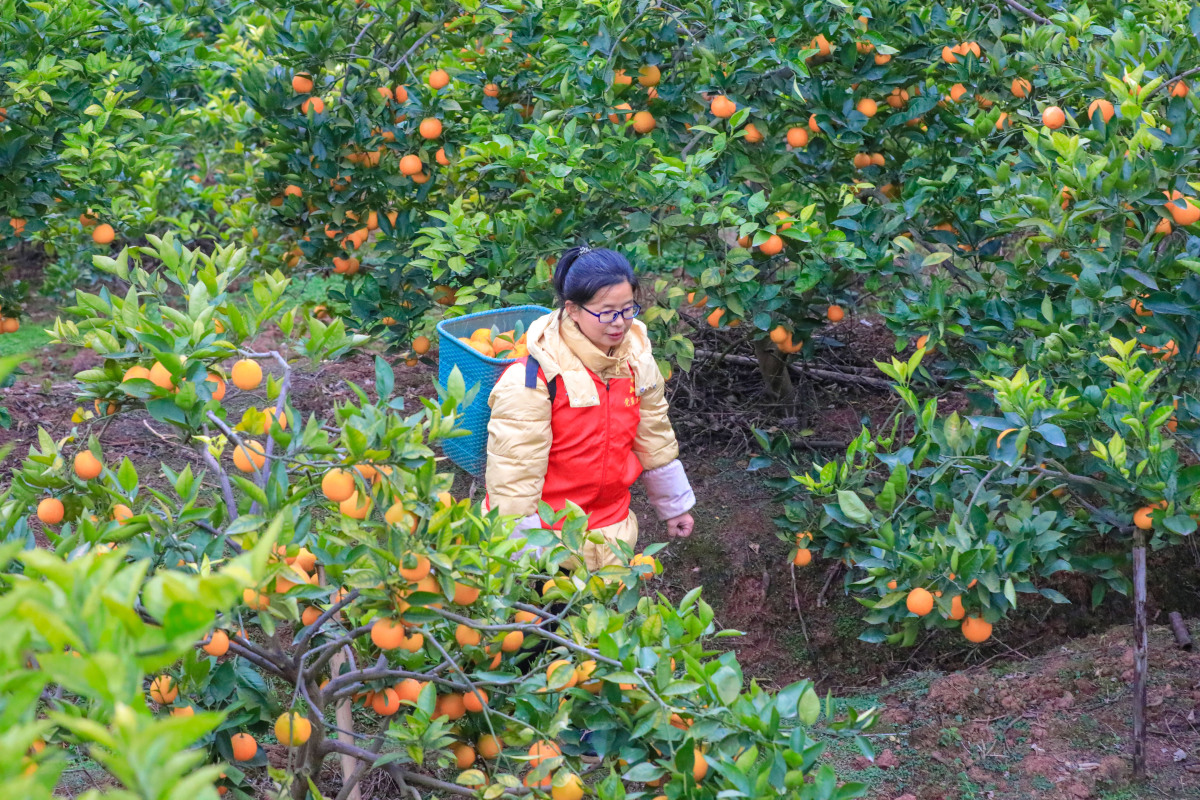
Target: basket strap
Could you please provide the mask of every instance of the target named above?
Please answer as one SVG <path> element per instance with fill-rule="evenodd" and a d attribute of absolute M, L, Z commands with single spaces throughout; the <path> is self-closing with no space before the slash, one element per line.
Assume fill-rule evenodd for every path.
<path fill-rule="evenodd" d="M 525 362 L 526 369 L 525 380 L 525 384 L 526 388 L 532 389 L 536 388 L 538 375 L 540 370 L 540 366 L 537 360 L 532 356 L 527 356 Z M 555 380 L 547 384 L 548 393 L 550 401 L 553 404 L 556 394 L 557 382 L 557 375 Z"/>

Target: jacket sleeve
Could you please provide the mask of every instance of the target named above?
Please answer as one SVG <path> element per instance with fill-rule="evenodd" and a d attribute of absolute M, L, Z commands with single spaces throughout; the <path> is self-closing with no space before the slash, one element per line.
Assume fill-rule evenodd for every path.
<path fill-rule="evenodd" d="M 491 507 L 499 510 L 501 514 L 525 517 L 536 513 L 544 484 L 552 438 L 551 427 L 551 404 L 545 383 L 539 379 L 537 387 L 531 390 L 525 386 L 525 366 L 519 363 L 507 368 L 494 388 L 488 400 L 492 410 L 488 431 L 487 456 L 485 482 Z"/>
<path fill-rule="evenodd" d="M 640 406 L 640 420 L 634 444 L 634 450 L 644 470 L 650 471 L 666 465 L 675 460 L 679 454 L 679 448 L 671 422 L 668 415 L 668 405 L 665 394 L 665 380 L 660 378 L 657 383 L 642 396 Z M 656 364 L 653 369 L 657 370 Z"/>
<path fill-rule="evenodd" d="M 643 481 L 649 500 L 660 520 L 671 519 L 688 511 L 695 505 L 695 497 L 682 464 L 678 459 L 679 449 L 675 434 L 668 415 L 668 405 L 665 394 L 665 379 L 660 381 L 643 395 L 641 402 L 641 416 L 634 448 L 644 470 Z"/>

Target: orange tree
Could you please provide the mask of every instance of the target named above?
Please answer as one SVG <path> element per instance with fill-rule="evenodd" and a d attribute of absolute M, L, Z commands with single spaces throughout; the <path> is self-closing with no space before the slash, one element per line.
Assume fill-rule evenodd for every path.
<path fill-rule="evenodd" d="M 258 178 L 258 143 L 250 134 L 254 116 L 231 87 L 228 73 L 259 56 L 239 32 L 247 21 L 220 7 L 182 13 L 162 4 L 110 6 L 67 0 L 50 8 L 28 3 L 8 3 L 0 11 L 0 49 L 5 53 L 0 78 L 0 254 L 22 241 L 33 242 L 50 257 L 42 287 L 47 293 L 62 291 L 90 273 L 93 252 L 108 252 L 113 242 L 138 242 L 148 232 L 174 230 L 183 240 L 234 240 L 255 250 L 254 256 L 270 255 L 275 234 L 247 191 Z M 14 316 L 23 298 L 0 286 L 4 315 Z"/>
<path fill-rule="evenodd" d="M 272 735 L 286 750 L 284 765 L 270 774 L 292 798 L 308 798 L 328 757 L 351 759 L 337 796 L 346 798 L 363 775 L 382 768 L 400 785 L 445 796 L 623 796 L 626 784 L 652 784 L 673 797 L 713 797 L 726 790 L 756 796 L 857 797 L 865 787 L 838 783 L 830 766 L 817 764 L 827 737 L 852 737 L 871 752 L 859 733 L 874 720 L 873 711 L 849 711 L 837 719 L 806 679 L 772 695 L 744 677 L 733 653 L 711 648 L 721 631 L 697 588 L 675 604 L 648 590 L 661 567 L 649 549 L 595 575 L 585 572 L 578 555 L 587 534 L 579 511 L 571 511 L 561 539 L 547 530 L 512 538 L 512 522 L 448 494 L 453 476 L 438 471 L 432 445 L 456 432 L 454 409 L 468 390 L 456 375 L 441 402 L 426 400 L 414 412 L 393 396 L 394 374 L 382 359 L 377 361 L 373 400 L 363 389 L 324 419 L 302 420 L 289 401 L 291 366 L 281 353 L 240 352 L 229 379 L 240 391 L 258 392 L 263 379 L 255 359 L 270 357 L 278 374 L 267 379 L 268 411 L 248 410 L 236 424 L 225 407 L 218 355 L 232 356 L 232 343 L 214 337 L 217 319 L 234 340 L 257 315 L 235 308 L 222 291 L 245 251 L 194 252 L 165 240 L 96 264 L 131 285 L 124 302 L 105 309 L 81 292 L 72 320 L 55 323 L 62 341 L 79 341 L 115 361 L 117 355 L 149 365 L 150 378 L 128 377 L 113 387 L 113 364 L 77 375 L 85 397 L 120 398 L 119 414 L 145 406 L 148 428 L 190 461 L 181 471 L 161 466 L 161 478 L 107 452 L 85 427 L 97 421 L 82 410 L 76 428 L 58 442 L 46 433 L 15 473 L 2 522 L 8 539 L 28 539 L 33 507 L 54 550 L 114 565 L 136 558 L 146 594 L 159 581 L 172 590 L 134 607 L 139 582 L 127 585 L 129 603 L 108 603 L 105 612 L 181 628 L 195 647 L 183 658 L 159 656 L 146 693 L 157 714 L 218 722 L 188 731 L 224 773 L 219 788 L 231 796 L 248 796 L 247 774 L 268 764 L 259 740 Z M 166 603 L 186 581 L 225 575 L 236 579 L 241 602 L 201 613 Z M 314 321 L 294 347 L 319 360 L 358 342 Z M 250 304 L 276 315 L 269 275 L 252 290 Z M 153 265 L 178 285 L 142 294 Z M 351 715 L 358 698 L 371 710 Z"/>
<path fill-rule="evenodd" d="M 863 640 L 913 646 L 921 632 L 958 627 L 969 642 L 985 643 L 1022 594 L 1037 594 L 1061 604 L 1069 600 L 1050 585 L 1053 574 L 1070 570 L 1093 577 L 1092 605 L 1100 603 L 1109 589 L 1134 594 L 1137 680 L 1135 684 L 1135 766 L 1144 770 L 1145 647 L 1146 551 L 1178 544 L 1195 531 L 1200 508 L 1200 473 L 1190 441 L 1175 437 L 1179 409 L 1199 410 L 1195 397 L 1175 395 L 1135 341 L 1113 339 L 1099 360 L 1108 372 L 1081 387 L 1068 379 L 1032 378 L 1023 367 L 1013 375 L 980 378 L 992 391 L 991 413 L 939 416 L 936 399 L 919 400 L 911 385 L 925 351 L 920 349 L 909 361 L 878 365 L 895 383 L 902 402 L 887 435 L 863 430 L 842 459 L 814 465 L 793 477 L 804 494 L 788 502 L 781 524 L 793 534 L 797 566 L 810 563 L 814 552 L 848 566 L 844 585 L 869 609 Z M 763 446 L 784 462 L 790 462 L 786 441 L 759 436 Z M 1094 354 L 1074 345 L 1065 354 L 1071 360 L 1085 360 Z"/>
<path fill-rule="evenodd" d="M 689 364 L 692 350 L 678 322 L 689 288 L 716 326 L 743 325 L 767 371 L 779 376 L 778 354 L 812 353 L 812 333 L 862 298 L 877 297 L 896 333 L 954 340 L 944 367 L 969 366 L 1022 343 L 1031 329 L 1014 324 L 1047 299 L 1077 317 L 1100 300 L 1124 300 L 1147 281 L 1179 280 L 1185 236 L 1163 243 L 1166 259 L 1146 245 L 1165 217 L 1190 225 L 1187 206 L 1172 214 L 1161 191 L 1192 191 L 1176 179 L 1192 157 L 1193 97 L 1179 79 L 1196 50 L 1190 34 L 1200 19 L 1175 7 L 1127 20 L 1111 6 L 1047 17 L 1023 5 L 931 7 L 913 2 L 794 10 L 756 2 L 716 7 L 647 3 L 596 10 L 573 1 L 536 5 L 438 7 L 299 4 L 261 45 L 278 62 L 247 73 L 244 90 L 263 115 L 277 168 L 260 195 L 293 224 L 312 263 L 352 275 L 341 308 L 363 322 L 383 322 L 403 342 L 439 302 L 457 311 L 549 297 L 547 259 L 579 240 L 641 246 L 662 302 L 646 313 L 665 356 Z M 1127 222 L 1142 239 L 1115 244 Z M 1178 42 L 1140 56 L 1146 40 Z M 1043 113 L 1058 133 L 1037 136 Z"/>

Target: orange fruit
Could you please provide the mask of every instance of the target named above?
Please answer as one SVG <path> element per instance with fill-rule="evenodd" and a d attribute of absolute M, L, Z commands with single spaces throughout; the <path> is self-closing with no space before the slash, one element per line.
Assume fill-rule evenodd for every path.
<path fill-rule="evenodd" d="M 909 611 L 918 616 L 924 616 L 932 611 L 934 604 L 934 596 L 924 588 L 918 587 L 910 591 L 906 599 L 906 605 Z"/>
<path fill-rule="evenodd" d="M 207 643 L 201 646 L 207 654 L 218 657 L 225 655 L 229 648 L 229 638 L 225 631 L 219 630 L 214 630 Z"/>
<path fill-rule="evenodd" d="M 105 245 L 111 243 L 115 238 L 115 230 L 109 223 L 102 223 L 94 228 L 91 235 L 93 240 L 96 244 Z"/>
<path fill-rule="evenodd" d="M 321 609 L 314 606 L 310 606 L 304 609 L 301 620 L 304 627 L 308 627 L 316 623 L 322 614 L 323 613 Z"/>
<path fill-rule="evenodd" d="M 875 117 L 878 109 L 878 106 L 875 100 L 870 98 L 863 98 L 858 101 L 855 107 L 858 112 L 869 118 Z"/>
<path fill-rule="evenodd" d="M 126 505 L 118 503 L 113 506 L 112 513 L 113 519 L 119 523 L 122 523 L 133 516 L 133 510 Z"/>
<path fill-rule="evenodd" d="M 857 169 L 861 169 L 865 168 L 871 164 L 871 159 L 869 154 L 860 152 L 861 153 L 856 153 L 852 160 L 853 166 Z"/>
<path fill-rule="evenodd" d="M 248 606 L 257 610 L 264 610 L 268 608 L 270 604 L 269 597 L 251 588 L 243 589 L 243 602 Z"/>
<path fill-rule="evenodd" d="M 831 53 L 831 44 L 823 34 L 820 34 L 810 41 L 809 48 L 818 50 L 817 57 L 828 57 Z"/>
<path fill-rule="evenodd" d="M 1185 226 L 1193 224 L 1200 220 L 1200 209 L 1176 191 L 1169 195 L 1170 200 L 1166 207 L 1176 225 Z"/>
<path fill-rule="evenodd" d="M 961 596 L 957 595 L 951 599 L 951 606 L 950 619 L 955 620 L 960 620 L 964 618 L 966 612 L 963 606 Z"/>
<path fill-rule="evenodd" d="M 783 240 L 777 235 L 772 234 L 768 239 L 759 246 L 760 251 L 764 254 L 770 256 L 778 255 L 783 249 Z"/>
<path fill-rule="evenodd" d="M 372 709 L 381 716 L 389 716 L 393 715 L 399 711 L 401 706 L 400 700 L 397 692 L 393 689 L 389 688 L 375 694 L 371 701 Z"/>
<path fill-rule="evenodd" d="M 636 132 L 640 134 L 645 134 L 655 129 L 657 123 L 652 114 L 648 111 L 637 111 L 633 117 L 633 127 Z"/>
<path fill-rule="evenodd" d="M 1011 91 L 1014 96 L 1018 98 L 1024 98 L 1028 96 L 1032 89 L 1031 83 L 1027 80 L 1018 76 L 1011 83 Z"/>
<path fill-rule="evenodd" d="M 1154 506 L 1144 506 L 1135 512 L 1133 520 L 1136 527 L 1142 530 L 1150 530 L 1153 526 L 1152 514 L 1154 510 Z"/>
<path fill-rule="evenodd" d="M 438 138 L 443 133 L 443 124 L 440 119 L 431 117 L 423 120 L 419 126 L 419 133 L 424 139 L 429 140 Z"/>
<path fill-rule="evenodd" d="M 1044 125 L 1052 130 L 1056 130 L 1062 127 L 1065 123 L 1066 118 L 1065 113 L 1059 106 L 1050 106 L 1043 110 L 1042 119 Z"/>
<path fill-rule="evenodd" d="M 957 59 L 955 56 L 956 50 L 948 46 L 944 46 L 941 52 L 942 59 L 945 63 L 952 64 L 957 63 Z"/>
<path fill-rule="evenodd" d="M 423 169 L 423 164 L 419 156 L 411 153 L 400 158 L 399 169 L 403 175 L 410 176 L 420 173 Z"/>
<path fill-rule="evenodd" d="M 473 748 L 466 744 L 460 743 L 453 746 L 451 749 L 454 754 L 457 766 L 460 770 L 464 770 L 468 768 L 475 762 L 476 754 Z"/>
<path fill-rule="evenodd" d="M 809 131 L 802 127 L 793 127 L 788 130 L 786 137 L 788 146 L 796 148 L 801 148 L 806 147 L 809 141 Z"/>
<path fill-rule="evenodd" d="M 584 793 L 584 787 L 579 776 L 570 772 L 560 785 L 552 785 L 551 790 L 551 794 L 552 800 L 582 800 Z"/>
<path fill-rule="evenodd" d="M 462 694 L 450 693 L 449 694 L 439 695 L 435 705 L 434 718 L 442 716 L 446 716 L 451 720 L 457 720 L 463 717 L 466 712 Z"/>
<path fill-rule="evenodd" d="M 469 605 L 475 602 L 481 594 L 481 589 L 457 582 L 455 582 L 455 591 L 453 601 L 459 605 Z"/>
<path fill-rule="evenodd" d="M 495 98 L 500 94 L 500 87 L 494 83 L 487 83 L 484 88 L 483 91 L 486 96 Z"/>
<path fill-rule="evenodd" d="M 322 492 L 329 501 L 340 503 L 355 495 L 355 484 L 353 474 L 345 470 L 334 468 L 326 472 L 321 481 Z"/>
<path fill-rule="evenodd" d="M 769 337 L 773 343 L 780 344 L 786 342 L 790 334 L 788 330 L 781 325 L 776 327 L 770 332 Z"/>
<path fill-rule="evenodd" d="M 425 683 L 414 679 L 408 678 L 399 682 L 394 688 L 400 700 L 414 704 L 418 702 L 420 693 L 424 687 Z"/>
<path fill-rule="evenodd" d="M 357 520 L 363 520 L 367 518 L 373 506 L 373 501 L 370 495 L 361 493 L 356 490 L 351 497 L 339 503 L 339 510 L 344 515 Z"/>
<path fill-rule="evenodd" d="M 83 450 L 74 456 L 73 466 L 75 474 L 82 480 L 91 480 L 99 476 L 104 468 L 102 462 L 98 459 L 88 450 Z"/>
<path fill-rule="evenodd" d="M 1088 106 L 1088 113 L 1089 119 L 1093 118 L 1098 109 L 1100 112 L 1103 120 L 1106 124 L 1111 120 L 1114 115 L 1115 111 L 1113 104 L 1108 100 L 1101 98 L 1097 98 Z"/>
<path fill-rule="evenodd" d="M 812 562 L 812 554 L 810 549 L 804 548 L 798 549 L 793 561 L 793 565 L 802 567 L 806 566 Z"/>
<path fill-rule="evenodd" d="M 730 117 L 736 112 L 737 108 L 736 104 L 727 97 L 723 95 L 719 95 L 714 97 L 710 104 L 710 111 L 715 117 L 726 119 Z"/>
<path fill-rule="evenodd" d="M 725 313 L 725 309 L 721 308 L 716 308 L 706 318 L 707 324 L 711 327 L 719 327 L 721 319 Z"/>
<path fill-rule="evenodd" d="M 230 741 L 233 757 L 235 761 L 247 761 L 253 759 L 257 753 L 258 749 L 258 743 L 250 734 L 244 733 L 239 733 L 232 736 Z"/>
<path fill-rule="evenodd" d="M 156 677 L 151 683 L 150 692 L 151 699 L 155 702 L 161 705 L 165 705 L 174 702 L 178 695 L 178 689 L 170 675 L 163 674 Z"/>
<path fill-rule="evenodd" d="M 638 69 L 639 76 L 638 83 L 645 87 L 652 87 L 657 85 L 661 79 L 661 72 L 659 67 L 654 65 L 644 65 Z"/>
<path fill-rule="evenodd" d="M 841 321 L 844 317 L 844 311 L 839 305 L 830 305 L 827 310 L 827 318 L 832 322 L 836 323 Z"/>
<path fill-rule="evenodd" d="M 1165 219 L 1160 219 L 1154 229 L 1154 234 L 1165 235 L 1170 234 L 1173 229 L 1170 221 Z"/>
<path fill-rule="evenodd" d="M 444 70 L 440 69 L 436 69 L 429 74 L 427 81 L 429 86 L 436 90 L 443 88 L 449 84 L 450 80 L 449 74 Z"/>
<path fill-rule="evenodd" d="M 810 115 L 808 122 L 808 127 L 811 132 L 815 134 L 820 132 L 819 125 L 815 113 Z"/>
<path fill-rule="evenodd" d="M 987 640 L 991 636 L 993 625 L 977 616 L 970 616 L 963 619 L 961 626 L 962 633 L 967 640 L 976 643 L 981 643 Z"/>
<path fill-rule="evenodd" d="M 286 712 L 279 716 L 274 726 L 274 730 L 277 740 L 283 745 L 289 747 L 300 747 L 309 740 L 312 730 L 311 722 L 307 718 L 296 712 Z"/>
<path fill-rule="evenodd" d="M 548 740 L 539 740 L 532 745 L 529 749 L 528 754 L 531 758 L 528 763 L 531 769 L 536 768 L 544 762 L 552 758 L 556 758 L 562 755 L 561 750 L 555 742 Z"/>
<path fill-rule="evenodd" d="M 398 649 L 407 637 L 406 630 L 401 622 L 386 618 L 381 618 L 376 620 L 371 629 L 371 640 L 380 650 L 391 650 Z"/>
<path fill-rule="evenodd" d="M 480 713 L 488 703 L 489 698 L 486 691 L 478 687 L 472 692 L 463 693 L 463 704 L 466 710 L 475 713 Z"/>
<path fill-rule="evenodd" d="M 511 631 L 503 637 L 501 644 L 501 651 L 510 653 L 519 650 L 523 643 L 524 639 L 524 633 L 520 631 Z"/>
<path fill-rule="evenodd" d="M 36 514 L 41 523 L 52 525 L 57 525 L 62 522 L 65 515 L 65 510 L 63 502 L 56 498 L 45 498 L 38 503 Z"/>
<path fill-rule="evenodd" d="M 440 165 L 449 167 L 450 163 L 448 156 L 446 155 L 444 147 L 440 147 L 435 154 L 435 161 Z"/>
<path fill-rule="evenodd" d="M 255 389 L 261 384 L 263 373 L 262 369 L 258 363 L 251 359 L 241 359 L 234 364 L 231 373 L 231 379 L 235 386 L 241 390 L 248 391 Z"/>
<path fill-rule="evenodd" d="M 495 759 L 500 753 L 503 747 L 502 743 L 496 736 L 489 734 L 485 734 L 478 739 L 476 743 L 476 748 L 480 756 L 488 760 Z"/>
<path fill-rule="evenodd" d="M 414 565 L 410 567 L 406 565 L 412 562 L 407 559 L 402 560 L 398 570 L 399 573 L 402 577 L 411 582 L 416 582 L 429 577 L 431 568 L 431 563 L 429 559 L 423 555 L 417 557 Z"/>
<path fill-rule="evenodd" d="M 1185 97 L 1188 93 L 1189 90 L 1187 85 L 1182 79 L 1171 85 L 1170 94 L 1171 97 Z"/>
<path fill-rule="evenodd" d="M 318 96 L 311 96 L 304 101 L 300 107 L 301 112 L 306 115 L 311 111 L 315 115 L 321 114 L 325 109 L 325 105 L 323 99 Z"/>
<path fill-rule="evenodd" d="M 995 124 L 995 130 L 1003 130 L 1008 124 L 1008 112 L 1001 112 Z"/>
<path fill-rule="evenodd" d="M 307 73 L 297 73 L 292 79 L 291 84 L 294 91 L 299 94 L 308 94 L 312 92 L 314 85 L 311 75 Z"/>
<path fill-rule="evenodd" d="M 260 444 L 253 440 L 243 440 L 242 444 L 235 449 L 233 456 L 233 463 L 238 470 L 248 473 L 253 472 L 257 469 L 261 470 L 265 464 L 266 459 L 264 450 Z"/>
<path fill-rule="evenodd" d="M 693 777 L 696 782 L 702 781 L 708 771 L 708 765 L 703 752 L 698 748 L 694 748 L 694 758 Z"/>
<path fill-rule="evenodd" d="M 877 66 L 881 66 L 885 65 L 891 61 L 893 56 L 890 54 L 881 54 L 877 53 L 874 57 L 874 62 Z"/>
<path fill-rule="evenodd" d="M 206 386 L 211 392 L 213 400 L 220 401 L 226 396 L 227 386 L 225 380 L 219 375 L 213 372 L 209 372 L 204 382 Z"/>
<path fill-rule="evenodd" d="M 753 123 L 750 123 L 745 126 L 745 140 L 749 143 L 759 143 L 764 140 L 764 136 Z"/>
<path fill-rule="evenodd" d="M 478 646 L 482 637 L 480 632 L 464 624 L 458 624 L 455 633 L 455 640 L 461 646 Z"/>

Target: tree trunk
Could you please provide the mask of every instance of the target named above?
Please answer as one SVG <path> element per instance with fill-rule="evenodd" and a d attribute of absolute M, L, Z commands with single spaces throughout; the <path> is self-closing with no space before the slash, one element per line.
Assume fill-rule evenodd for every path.
<path fill-rule="evenodd" d="M 348 697 L 338 702 L 335 711 L 336 726 L 342 730 L 338 732 L 337 738 L 350 744 L 355 744 L 354 736 L 347 732 L 353 731 L 353 719 L 352 715 L 353 699 Z M 350 781 L 355 772 L 357 760 L 351 756 L 343 754 L 341 758 L 343 781 Z M 338 651 L 330 660 L 330 670 L 332 676 L 338 676 L 341 672 L 341 667 L 348 662 L 344 651 Z M 361 793 L 356 785 L 346 800 L 361 800 Z M 319 581 L 321 585 L 326 585 L 324 567 L 318 567 Z M 343 615 L 339 612 L 334 619 L 341 619 Z"/>
<path fill-rule="evenodd" d="M 1135 614 L 1134 623 L 1134 666 L 1135 670 L 1133 689 L 1133 773 L 1136 781 L 1145 778 L 1146 721 L 1145 714 L 1147 695 L 1148 650 L 1146 615 L 1146 556 L 1145 533 L 1139 529 L 1135 534 L 1133 553 L 1133 574 Z"/>
<path fill-rule="evenodd" d="M 758 339 L 753 343 L 759 368 L 769 396 L 772 400 L 781 404 L 790 405 L 795 402 L 795 392 L 787 365 L 781 355 L 770 343 L 768 339 Z"/>

